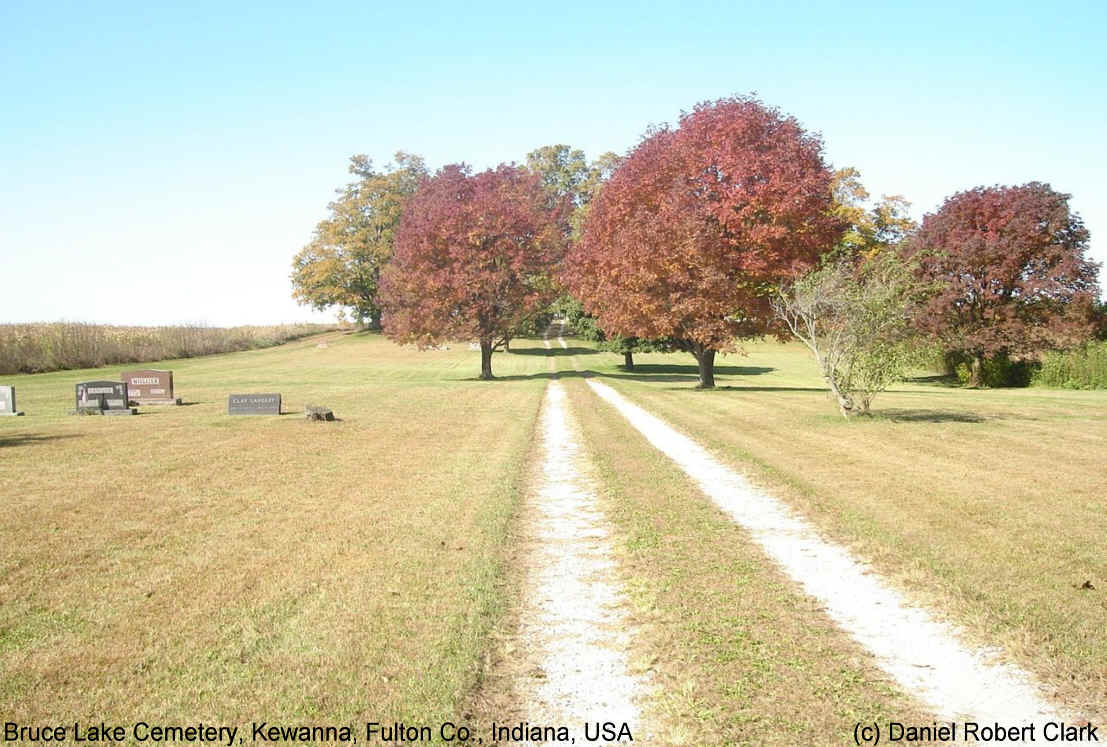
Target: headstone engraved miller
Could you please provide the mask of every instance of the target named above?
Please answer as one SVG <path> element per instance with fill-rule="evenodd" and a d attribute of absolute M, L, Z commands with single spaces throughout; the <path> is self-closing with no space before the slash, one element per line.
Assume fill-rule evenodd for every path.
<path fill-rule="evenodd" d="M 228 398 L 228 415 L 281 415 L 281 393 L 259 393 L 257 394 L 231 394 Z"/>
<path fill-rule="evenodd" d="M 76 413 L 81 414 L 127 415 L 137 414 L 136 410 L 129 407 L 129 403 L 126 383 L 113 381 L 90 381 L 76 384 Z"/>
<path fill-rule="evenodd" d="M 128 396 L 131 402 L 141 405 L 172 405 L 181 404 L 180 399 L 175 397 L 173 383 L 173 372 L 168 370 L 159 370 L 150 369 L 144 370 L 126 371 L 122 373 L 123 382 L 127 385 Z"/>
<path fill-rule="evenodd" d="M 0 386 L 0 416 L 21 416 L 25 414 L 16 409 L 15 388 L 11 386 Z"/>

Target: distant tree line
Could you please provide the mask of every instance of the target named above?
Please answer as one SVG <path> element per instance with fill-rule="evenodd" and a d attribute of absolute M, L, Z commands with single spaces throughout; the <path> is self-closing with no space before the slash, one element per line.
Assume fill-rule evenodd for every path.
<path fill-rule="evenodd" d="M 833 170 L 824 159 L 822 141 L 789 116 L 749 95 L 698 104 L 675 125 L 650 128 L 622 157 L 608 152 L 590 163 L 581 151 L 562 144 L 538 148 L 521 165 L 507 164 L 477 174 L 463 164 L 448 165 L 431 174 L 421 158 L 403 153 L 380 172 L 363 155 L 352 158 L 350 170 L 359 179 L 342 189 L 309 244 L 295 257 L 292 278 L 295 298 L 318 309 L 337 307 L 400 342 L 430 347 L 455 338 L 480 342 L 482 378 L 492 378 L 492 353 L 557 312 L 582 335 L 623 356 L 628 369 L 638 351 L 687 351 L 697 360 L 700 388 L 714 387 L 714 357 L 738 350 L 742 341 L 765 336 L 796 337 L 810 348 L 844 415 L 867 413 L 872 397 L 937 350 L 971 387 L 997 383 L 996 368 L 1039 359 L 1048 351 L 1076 348 L 1107 330 L 1107 313 L 1098 299 L 1098 265 L 1086 259 L 1089 234 L 1065 195 L 1042 183 L 978 187 L 954 194 L 916 226 L 901 195 L 871 200 L 855 168 Z"/>

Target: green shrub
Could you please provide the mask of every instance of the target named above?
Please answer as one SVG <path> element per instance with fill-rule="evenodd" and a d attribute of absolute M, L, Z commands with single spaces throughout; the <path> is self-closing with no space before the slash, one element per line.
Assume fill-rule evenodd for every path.
<path fill-rule="evenodd" d="M 1030 385 L 1033 376 L 1038 366 L 1037 362 L 1030 359 L 1012 359 L 1004 353 L 984 359 L 981 369 L 981 385 L 992 388 L 1013 387 L 1025 387 Z M 955 374 L 962 385 L 967 385 L 971 377 L 971 357 L 966 354 L 955 352 L 947 352 L 944 357 L 946 372 Z"/>
<path fill-rule="evenodd" d="M 1100 389 L 1107 388 L 1107 341 L 1089 343 L 1079 349 L 1049 352 L 1043 358 L 1040 368 L 1032 377 L 1032 385 L 1037 386 L 1074 389 Z"/>

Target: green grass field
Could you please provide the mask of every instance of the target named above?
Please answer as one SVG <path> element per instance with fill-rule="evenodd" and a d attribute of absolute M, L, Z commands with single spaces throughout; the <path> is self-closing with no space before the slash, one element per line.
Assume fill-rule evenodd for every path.
<path fill-rule="evenodd" d="M 509 559 L 513 517 L 529 486 L 534 425 L 550 370 L 540 340 L 519 340 L 492 359 L 496 382 L 478 382 L 479 355 L 462 344 L 423 353 L 368 334 L 336 334 L 265 350 L 150 364 L 171 369 L 183 407 L 145 407 L 136 418 L 68 417 L 76 381 L 118 377 L 121 368 L 6 377 L 27 416 L 0 421 L 0 711 L 8 721 L 39 723 L 61 719 L 351 723 L 394 718 L 432 722 L 464 715 L 494 628 L 517 598 Z M 1063 702 L 1099 719 L 1107 715 L 1107 469 L 1107 393 L 1041 390 L 968 391 L 927 383 L 906 384 L 876 400 L 874 419 L 843 422 L 802 348 L 767 343 L 719 360 L 716 392 L 695 391 L 695 363 L 689 355 L 642 355 L 637 372 L 621 372 L 619 357 L 570 342 L 577 363 L 696 438 L 886 573 L 894 582 L 1039 674 Z M 602 496 L 618 540 L 619 568 L 644 626 L 637 647 L 664 687 L 646 708 L 672 742 L 838 743 L 856 720 L 893 715 L 927 721 L 916 704 L 886 682 L 863 651 L 831 626 L 697 490 L 575 379 L 572 355 L 558 354 L 587 447 L 603 479 Z M 281 391 L 286 416 L 228 417 L 228 393 Z M 298 414 L 307 403 L 331 406 L 341 422 L 312 424 Z"/>

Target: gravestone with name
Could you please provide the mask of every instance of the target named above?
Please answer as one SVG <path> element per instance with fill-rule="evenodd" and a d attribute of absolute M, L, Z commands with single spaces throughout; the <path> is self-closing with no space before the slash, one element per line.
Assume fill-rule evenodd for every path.
<path fill-rule="evenodd" d="M 148 369 L 144 370 L 126 371 L 122 373 L 123 382 L 127 385 L 128 399 L 133 403 L 141 405 L 178 405 L 182 403 L 174 394 L 172 371 Z"/>
<path fill-rule="evenodd" d="M 25 413 L 16 410 L 15 388 L 11 386 L 0 386 L 0 416 L 21 416 Z"/>
<path fill-rule="evenodd" d="M 133 415 L 138 412 L 129 407 L 129 403 L 126 384 L 118 381 L 91 381 L 78 383 L 76 387 L 76 414 Z"/>
<path fill-rule="evenodd" d="M 228 398 L 228 415 L 281 415 L 281 395 L 277 393 L 260 393 L 258 394 L 231 394 Z"/>

